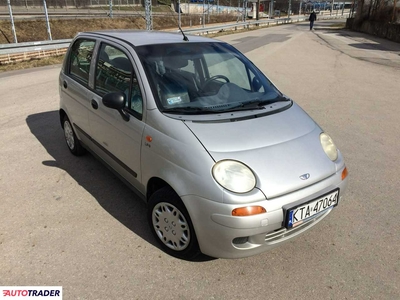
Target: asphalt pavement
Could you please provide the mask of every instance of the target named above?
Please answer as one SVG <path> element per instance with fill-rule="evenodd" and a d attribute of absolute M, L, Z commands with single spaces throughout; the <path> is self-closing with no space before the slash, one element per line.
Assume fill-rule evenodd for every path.
<path fill-rule="evenodd" d="M 231 260 L 218 259 L 195 262 L 184 261 L 168 256 L 157 247 L 146 222 L 144 204 L 99 162 L 90 155 L 78 158 L 71 155 L 65 145 L 58 115 L 58 75 L 60 66 L 55 66 L 0 74 L 0 285 L 39 285 L 62 286 L 65 299 L 400 299 L 399 180 L 400 143 L 399 64 L 400 45 L 357 33 L 332 29 L 330 21 L 317 21 L 315 31 L 309 31 L 308 22 L 268 28 L 220 37 L 242 51 L 287 95 L 293 98 L 333 139 L 344 155 L 349 172 L 350 183 L 345 198 L 331 214 L 311 230 L 286 245 L 250 258 Z"/>

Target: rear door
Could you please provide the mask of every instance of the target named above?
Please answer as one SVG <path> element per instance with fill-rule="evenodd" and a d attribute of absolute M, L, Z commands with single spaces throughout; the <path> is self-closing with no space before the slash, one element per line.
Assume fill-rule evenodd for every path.
<path fill-rule="evenodd" d="M 89 121 L 88 113 L 90 108 L 89 81 L 91 67 L 91 63 L 96 42 L 94 39 L 91 39 L 82 37 L 74 41 L 67 55 L 67 59 L 64 70 L 60 75 L 60 96 L 62 99 L 62 108 L 66 110 L 67 115 L 72 123 L 79 138 L 85 142 L 86 134 L 90 134 Z"/>
<path fill-rule="evenodd" d="M 142 138 L 144 127 L 143 116 L 144 108 L 143 89 L 140 80 L 136 77 L 137 71 L 128 50 L 120 45 L 110 42 L 102 42 L 99 46 L 95 63 L 94 82 L 94 89 L 90 94 L 91 104 L 89 110 L 89 117 L 91 133 L 95 147 L 95 152 L 108 164 L 141 192 L 144 193 L 144 188 L 141 184 L 141 150 Z M 107 94 L 116 91 L 120 91 L 124 92 L 127 100 L 125 111 L 130 115 L 129 120 L 125 121 L 117 110 L 105 107 L 102 102 L 102 97 Z"/>

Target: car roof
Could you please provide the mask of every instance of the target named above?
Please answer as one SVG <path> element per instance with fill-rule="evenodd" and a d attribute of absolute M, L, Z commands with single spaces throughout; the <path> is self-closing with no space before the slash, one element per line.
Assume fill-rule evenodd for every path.
<path fill-rule="evenodd" d="M 114 38 L 120 40 L 126 41 L 134 46 L 138 46 L 160 44 L 167 44 L 201 42 L 222 42 L 217 40 L 209 38 L 202 37 L 191 35 L 187 35 L 189 41 L 184 41 L 183 36 L 181 32 L 168 32 L 158 31 L 136 30 L 101 30 L 103 31 L 83 32 L 78 35 L 95 35 L 99 37 L 110 38 Z"/>

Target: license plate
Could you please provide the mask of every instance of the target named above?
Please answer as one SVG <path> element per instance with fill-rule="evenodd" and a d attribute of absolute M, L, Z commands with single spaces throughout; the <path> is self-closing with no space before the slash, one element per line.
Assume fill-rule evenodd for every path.
<path fill-rule="evenodd" d="M 331 209 L 337 205 L 339 200 L 339 189 L 336 190 L 318 198 L 291 208 L 286 210 L 286 218 L 285 227 L 289 229 L 297 226 L 309 220 L 318 216 L 318 215 Z"/>

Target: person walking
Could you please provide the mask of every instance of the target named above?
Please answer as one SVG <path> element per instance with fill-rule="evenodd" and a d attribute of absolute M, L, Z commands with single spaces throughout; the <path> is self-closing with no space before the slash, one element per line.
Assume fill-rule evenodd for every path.
<path fill-rule="evenodd" d="M 317 17 L 315 11 L 313 10 L 309 17 L 310 25 L 310 30 L 312 30 L 314 25 L 314 21 L 318 20 L 317 19 Z"/>

